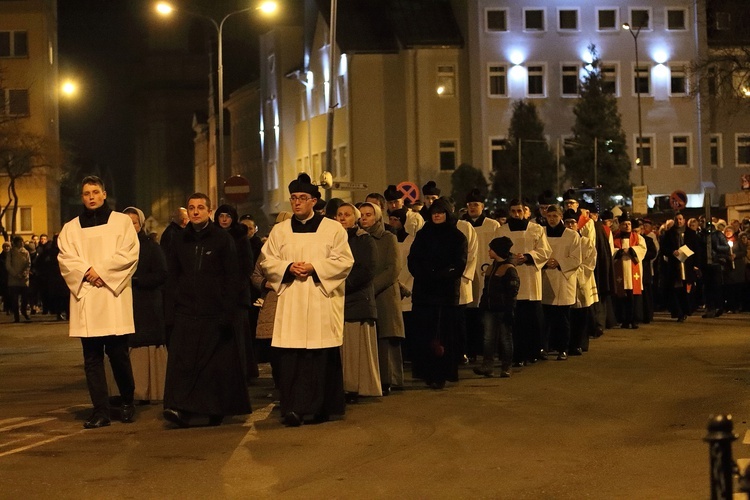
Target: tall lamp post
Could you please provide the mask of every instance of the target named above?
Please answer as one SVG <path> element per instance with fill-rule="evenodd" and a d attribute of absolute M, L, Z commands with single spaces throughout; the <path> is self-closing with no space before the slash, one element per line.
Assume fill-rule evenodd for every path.
<path fill-rule="evenodd" d="M 210 22 L 217 34 L 217 70 L 218 104 L 217 118 L 218 126 L 218 134 L 217 175 L 217 190 L 221 199 L 221 184 L 225 178 L 224 168 L 225 166 L 224 124 L 223 49 L 223 27 L 228 18 L 237 14 L 259 10 L 266 14 L 272 14 L 277 10 L 278 4 L 274 1 L 268 0 L 262 2 L 259 6 L 246 8 L 234 11 L 227 14 L 218 22 L 213 18 L 203 14 L 189 10 L 181 9 L 179 11 L 192 16 L 201 18 Z M 167 16 L 177 10 L 174 6 L 167 2 L 160 2 L 155 5 L 156 12 L 163 16 Z"/>
<path fill-rule="evenodd" d="M 645 185 L 644 174 L 644 169 L 642 153 L 643 144 L 642 125 L 641 95 L 640 86 L 640 69 L 639 62 L 638 39 L 644 24 L 648 24 L 648 18 L 646 18 L 641 20 L 640 24 L 635 30 L 627 23 L 625 23 L 621 26 L 630 33 L 634 39 L 636 72 L 636 84 L 638 119 L 638 136 L 637 157 L 636 161 L 640 167 L 640 184 L 641 186 Z"/>

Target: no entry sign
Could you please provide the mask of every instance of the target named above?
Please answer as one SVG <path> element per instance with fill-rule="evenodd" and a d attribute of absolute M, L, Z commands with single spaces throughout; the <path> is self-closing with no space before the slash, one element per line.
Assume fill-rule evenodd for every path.
<path fill-rule="evenodd" d="M 250 184 L 247 179 L 239 175 L 235 175 L 227 179 L 224 183 L 224 192 L 227 199 L 228 200 L 234 203 L 243 203 L 249 198 L 250 190 Z"/>

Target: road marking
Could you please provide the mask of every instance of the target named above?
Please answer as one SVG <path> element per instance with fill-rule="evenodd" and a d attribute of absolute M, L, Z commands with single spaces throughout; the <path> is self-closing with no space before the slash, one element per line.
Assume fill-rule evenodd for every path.
<path fill-rule="evenodd" d="M 9 455 L 21 452 L 40 446 L 63 439 L 74 435 L 79 434 L 85 431 L 85 428 L 78 431 L 70 434 L 57 436 L 41 441 L 17 448 L 4 452 L 0 452 L 0 458 Z"/>
<path fill-rule="evenodd" d="M 270 404 L 258 410 L 253 411 L 247 419 L 242 425 L 245 427 L 252 427 L 255 422 L 266 419 L 274 409 L 275 403 L 270 403 Z"/>
<path fill-rule="evenodd" d="M 55 417 L 48 417 L 46 418 L 41 418 L 33 420 L 26 421 L 0 428 L 0 432 L 5 432 L 19 428 L 35 425 L 48 422 L 54 420 L 58 419 Z"/>
<path fill-rule="evenodd" d="M 23 437 L 6 442 L 2 443 L 0 443 L 0 448 L 8 447 L 17 443 L 21 442 L 26 441 L 29 439 L 36 438 L 44 435 L 41 433 L 33 433 L 31 434 L 25 434 Z"/>
<path fill-rule="evenodd" d="M 0 420 L 0 427 L 4 426 L 2 425 L 18 422 L 25 420 L 26 420 L 26 417 L 12 417 L 14 418 L 9 418 Z"/>
<path fill-rule="evenodd" d="M 741 476 L 742 474 L 750 463 L 750 458 L 738 458 L 736 461 L 739 472 Z"/>
<path fill-rule="evenodd" d="M 45 413 L 52 414 L 63 414 L 70 413 L 72 409 L 81 408 L 91 408 L 91 404 L 78 404 L 80 405 L 76 405 L 64 407 L 53 410 L 48 411 Z"/>
<path fill-rule="evenodd" d="M 748 430 L 747 430 L 744 436 L 742 443 L 745 444 L 750 444 L 750 429 Z"/>

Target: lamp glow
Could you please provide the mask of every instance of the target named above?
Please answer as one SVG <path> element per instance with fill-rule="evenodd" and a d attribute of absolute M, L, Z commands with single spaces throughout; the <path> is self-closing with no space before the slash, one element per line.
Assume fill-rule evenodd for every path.
<path fill-rule="evenodd" d="M 72 81 L 69 80 L 64 82 L 61 88 L 61 90 L 65 95 L 70 96 L 74 95 L 77 91 L 77 85 Z"/>
<path fill-rule="evenodd" d="M 174 7 L 170 4 L 166 2 L 160 2 L 156 4 L 155 9 L 158 14 L 165 16 L 170 15 L 174 11 Z"/>
<path fill-rule="evenodd" d="M 517 50 L 510 52 L 509 56 L 509 60 L 515 65 L 519 65 L 523 63 L 525 58 L 524 57 L 523 53 Z"/>
<path fill-rule="evenodd" d="M 259 7 L 260 11 L 267 15 L 274 14 L 278 9 L 278 4 L 276 1 L 268 0 L 261 3 Z"/>
<path fill-rule="evenodd" d="M 659 64 L 663 64 L 667 62 L 668 58 L 668 55 L 666 51 L 661 49 L 660 49 L 653 51 L 652 56 L 654 61 Z"/>
<path fill-rule="evenodd" d="M 436 91 L 438 95 L 442 95 L 445 91 L 445 87 L 441 85 L 437 87 Z"/>

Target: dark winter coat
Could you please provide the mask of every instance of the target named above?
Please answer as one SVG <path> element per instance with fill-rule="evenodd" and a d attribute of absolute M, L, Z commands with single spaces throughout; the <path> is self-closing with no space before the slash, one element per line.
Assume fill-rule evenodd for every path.
<path fill-rule="evenodd" d="M 687 245 L 695 254 L 688 258 L 685 263 L 685 282 L 689 283 L 693 283 L 696 279 L 694 267 L 697 263 L 697 258 L 700 254 L 701 248 L 701 242 L 696 232 L 686 226 L 683 235 L 681 235 L 676 225 L 667 230 L 661 239 L 660 252 L 664 258 L 662 263 L 666 286 L 673 286 L 675 282 L 682 281 L 682 274 L 680 262 L 678 258 L 674 256 L 674 251 L 678 250 L 682 245 Z"/>
<path fill-rule="evenodd" d="M 165 328 L 163 294 L 163 287 L 167 279 L 167 269 L 166 260 L 161 247 L 141 230 L 138 235 L 140 246 L 138 266 L 132 279 L 133 299 L 133 310 L 135 326 L 135 333 L 129 336 L 129 347 L 157 346 L 165 344 Z"/>
<path fill-rule="evenodd" d="M 160 238 L 160 245 L 166 257 L 168 257 L 172 249 L 174 243 L 177 237 L 182 233 L 184 229 L 178 224 L 174 222 L 170 222 L 163 232 Z"/>
<path fill-rule="evenodd" d="M 457 306 L 459 301 L 461 277 L 467 261 L 468 247 L 467 239 L 457 227 L 455 218 L 449 215 L 448 220 L 441 224 L 435 224 L 429 219 L 421 230 L 417 232 L 407 259 L 409 271 L 414 277 L 414 283 L 412 293 L 412 300 L 414 305 Z"/>
<path fill-rule="evenodd" d="M 500 312 L 504 313 L 504 319 L 508 324 L 512 324 L 516 300 L 520 286 L 520 279 L 517 271 L 513 265 L 505 261 L 501 262 L 493 261 L 485 271 L 483 291 L 480 302 L 479 307 L 484 310 L 494 312 Z"/>
<path fill-rule="evenodd" d="M 598 293 L 601 298 L 615 292 L 614 281 L 612 253 L 607 234 L 601 221 L 598 221 L 594 223 L 596 239 L 595 243 L 597 252 L 596 265 L 594 271 L 594 275 Z"/>
<path fill-rule="evenodd" d="M 347 229 L 348 237 L 348 242 L 354 258 L 354 265 L 346 279 L 345 288 L 345 300 L 344 321 L 363 321 L 377 319 L 378 315 L 373 284 L 377 255 L 377 249 L 373 238 L 364 230 L 357 227 Z"/>
<path fill-rule="evenodd" d="M 238 305 L 248 308 L 252 306 L 251 291 L 251 284 L 250 280 L 254 267 L 255 260 L 250 242 L 247 237 L 248 229 L 244 224 L 233 222 L 233 224 L 226 230 L 233 238 L 237 255 L 239 268 L 238 283 L 239 288 Z M 216 227 L 222 228 L 216 223 Z"/>

